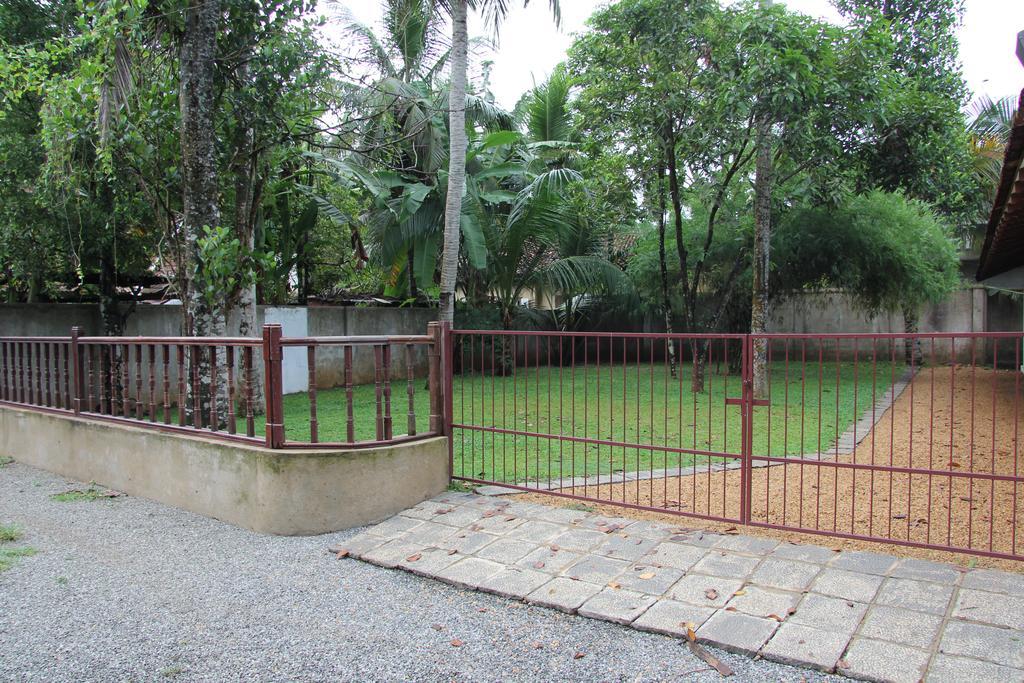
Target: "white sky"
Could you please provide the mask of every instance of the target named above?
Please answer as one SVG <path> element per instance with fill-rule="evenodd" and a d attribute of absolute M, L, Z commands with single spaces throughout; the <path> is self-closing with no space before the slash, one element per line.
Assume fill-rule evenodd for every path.
<path fill-rule="evenodd" d="M 607 4 L 607 0 L 562 0 L 562 28 L 553 27 L 546 0 L 532 0 L 528 8 L 516 7 L 501 28 L 499 50 L 489 58 L 494 62 L 491 85 L 499 104 L 507 108 L 513 107 L 523 93 L 537 82 L 544 80 L 555 65 L 562 61 L 575 33 L 584 30 L 585 21 L 595 9 Z M 1015 56 L 1016 33 L 1024 29 L 1024 3 L 1019 0 L 967 0 L 964 23 L 960 31 L 961 62 L 968 85 L 975 95 L 988 94 L 995 99 L 1007 95 L 1017 96 L 1024 87 L 1024 68 Z M 838 15 L 828 0 L 776 0 L 793 10 L 832 21 L 838 21 Z M 382 5 L 375 0 L 339 0 L 358 20 L 377 28 Z M 485 35 L 487 31 L 478 17 L 470 16 L 470 35 Z"/>

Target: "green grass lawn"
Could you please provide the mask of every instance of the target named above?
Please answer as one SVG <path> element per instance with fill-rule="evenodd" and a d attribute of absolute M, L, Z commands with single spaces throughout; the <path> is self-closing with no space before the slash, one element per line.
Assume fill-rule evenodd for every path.
<path fill-rule="evenodd" d="M 518 369 L 515 378 L 475 374 L 455 377 L 453 400 L 455 422 L 517 431 L 738 454 L 741 447 L 740 407 L 726 406 L 723 399 L 741 395 L 740 377 L 717 374 L 709 367 L 704 392 L 690 392 L 690 367 L 681 367 L 681 376 L 672 379 L 662 364 L 630 364 L 602 367 Z M 872 392 L 880 399 L 902 368 L 880 363 L 875 370 L 868 364 L 833 363 L 801 365 L 792 361 L 788 369 L 781 362 L 770 366 L 770 407 L 755 407 L 753 453 L 779 455 L 827 451 L 852 422 L 872 406 Z M 525 436 L 456 429 L 454 444 L 455 476 L 501 481 L 543 480 L 620 471 L 684 468 L 706 460 L 701 456 Z M 346 437 L 345 391 L 340 388 L 318 391 L 318 426 L 320 441 L 344 441 Z M 375 439 L 375 387 L 363 384 L 353 390 L 356 440 Z M 309 440 L 309 401 L 306 393 L 285 396 L 285 427 L 288 440 Z M 408 405 L 405 382 L 393 384 L 391 409 L 395 435 L 406 433 Z M 430 404 L 423 380 L 416 381 L 415 409 L 418 432 L 427 431 Z M 262 419 L 257 420 L 257 434 L 263 434 Z"/>

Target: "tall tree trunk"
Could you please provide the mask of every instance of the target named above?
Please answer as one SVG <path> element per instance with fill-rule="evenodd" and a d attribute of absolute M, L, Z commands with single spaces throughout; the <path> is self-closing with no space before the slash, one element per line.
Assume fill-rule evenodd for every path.
<path fill-rule="evenodd" d="M 688 253 L 683 234 L 682 219 L 682 207 L 676 155 L 673 122 L 669 121 L 666 125 L 665 140 L 665 151 L 668 170 L 669 192 L 672 208 L 677 255 L 680 266 L 681 288 L 684 294 L 683 317 L 683 330 L 691 333 L 698 332 L 695 328 L 696 314 L 694 306 L 695 297 L 689 296 L 688 273 Z M 691 342 L 691 358 L 693 366 L 691 374 L 691 392 L 698 393 L 703 392 L 704 386 L 703 356 L 696 352 L 696 346 Z"/>
<path fill-rule="evenodd" d="M 905 304 L 902 308 L 902 313 L 904 321 L 904 331 L 906 335 L 904 342 L 905 360 L 906 364 L 916 368 L 920 368 L 923 361 L 923 353 L 919 337 L 909 335 L 917 335 L 919 331 L 919 316 L 916 307 Z"/>
<path fill-rule="evenodd" d="M 752 298 L 750 332 L 755 335 L 764 335 L 767 330 L 769 299 L 769 269 L 770 263 L 772 167 L 771 122 L 766 116 L 761 116 L 757 124 L 757 148 L 754 189 L 754 233 Z M 754 340 L 752 353 L 753 387 L 755 396 L 762 397 L 767 394 L 767 341 L 764 337 Z"/>
<path fill-rule="evenodd" d="M 462 195 L 465 185 L 465 168 L 467 144 L 465 117 L 465 103 L 468 55 L 467 14 L 467 0 L 451 0 L 452 27 L 451 72 L 449 103 L 449 130 L 450 148 L 448 185 L 446 203 L 440 291 L 440 321 L 452 323 L 454 316 L 454 300 L 457 281 L 461 230 Z"/>
<path fill-rule="evenodd" d="M 180 75 L 181 143 L 183 178 L 183 228 L 191 262 L 187 277 L 191 279 L 187 307 L 191 333 L 196 336 L 225 335 L 224 311 L 227 302 L 210 302 L 204 294 L 203 273 L 195 266 L 200 265 L 198 240 L 202 237 L 204 227 L 218 227 L 221 221 L 218 200 L 217 157 L 215 134 L 215 76 L 217 49 L 217 28 L 220 11 L 219 0 L 189 0 L 186 10 L 180 57 Z M 193 398 L 192 407 L 201 409 L 203 419 L 208 418 L 211 402 L 209 357 L 204 353 L 198 369 L 202 378 L 200 396 Z M 224 388 L 224 382 L 218 382 L 219 387 Z M 222 361 L 217 367 L 225 367 Z"/>
<path fill-rule="evenodd" d="M 411 243 L 407 251 L 407 263 L 408 289 L 408 295 L 410 299 L 416 299 L 419 295 L 415 273 L 415 247 Z"/>
<path fill-rule="evenodd" d="M 666 334 L 673 334 L 672 312 L 670 300 L 666 248 L 666 206 L 663 182 L 664 178 L 664 168 L 659 164 L 657 171 L 657 177 L 655 189 L 658 195 L 658 228 L 659 250 L 659 266 L 661 283 L 662 305 Z M 671 376 L 675 379 L 677 371 L 677 363 L 676 352 L 674 343 L 667 343 Z"/>

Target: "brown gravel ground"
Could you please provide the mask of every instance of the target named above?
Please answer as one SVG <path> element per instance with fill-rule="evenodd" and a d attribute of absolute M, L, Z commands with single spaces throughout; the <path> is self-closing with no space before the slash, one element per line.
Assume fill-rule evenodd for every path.
<path fill-rule="evenodd" d="M 837 459 L 854 467 L 836 467 L 836 458 L 817 460 L 816 454 L 804 462 L 752 469 L 752 520 L 756 523 L 782 524 L 794 529 L 826 531 L 1024 556 L 1024 455 L 1018 456 L 1019 413 L 1024 406 L 1024 382 L 1017 372 L 942 366 L 923 369 L 852 454 Z M 672 511 L 739 519 L 741 472 L 699 473 L 693 475 L 562 490 L 566 493 Z M 660 520 L 679 525 L 722 531 L 733 530 L 795 542 L 814 543 L 838 549 L 854 548 L 974 566 L 995 567 L 1024 573 L 1023 561 L 982 557 L 969 554 L 703 520 L 600 503 L 586 503 L 604 514 Z M 522 494 L 521 499 L 557 505 L 580 505 L 578 501 L 541 494 Z M 870 470 L 871 465 L 934 470 L 931 475 Z M 962 476 L 970 473 L 1015 477 L 1014 482 Z"/>

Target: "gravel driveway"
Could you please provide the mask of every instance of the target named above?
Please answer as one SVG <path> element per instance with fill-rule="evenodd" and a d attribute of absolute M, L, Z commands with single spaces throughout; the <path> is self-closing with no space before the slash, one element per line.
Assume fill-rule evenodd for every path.
<path fill-rule="evenodd" d="M 259 535 L 146 500 L 127 497 L 74 502 L 55 502 L 50 496 L 81 484 L 16 463 L 0 468 L 0 523 L 17 523 L 26 533 L 19 543 L 39 550 L 0 575 L 0 680 L 24 681 L 105 680 L 356 680 L 609 681 L 716 680 L 720 678 L 678 641 L 452 587 L 410 575 L 328 555 L 325 547 L 341 542 L 359 530 L 317 537 L 285 538 Z M 715 651 L 736 673 L 732 680 L 757 681 L 844 680 Z"/>

